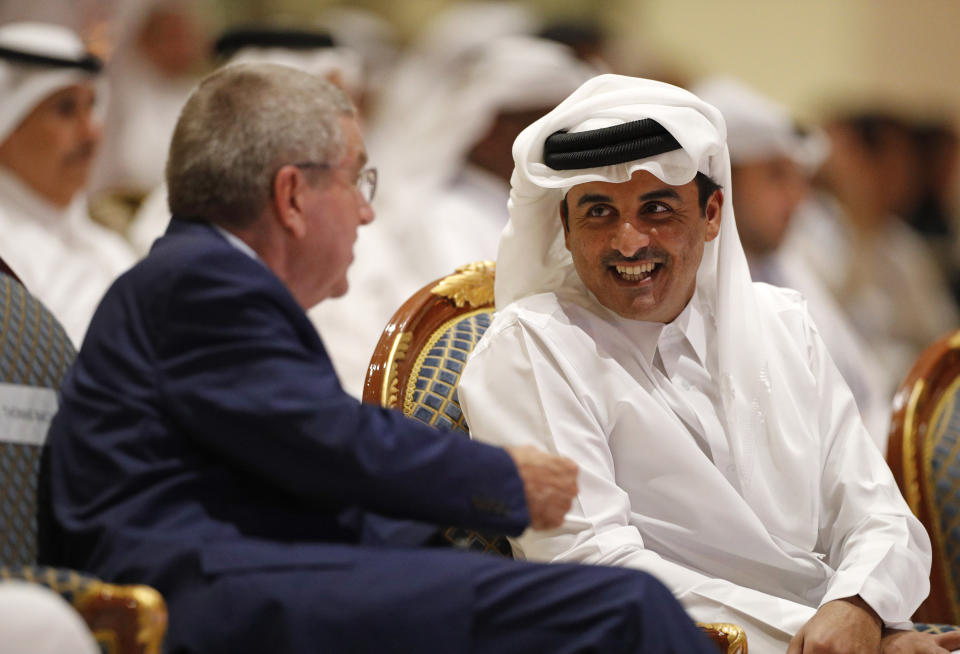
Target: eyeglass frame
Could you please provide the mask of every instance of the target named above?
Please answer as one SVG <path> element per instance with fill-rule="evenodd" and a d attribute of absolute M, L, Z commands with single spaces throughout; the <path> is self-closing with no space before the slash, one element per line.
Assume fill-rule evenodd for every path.
<path fill-rule="evenodd" d="M 367 204 L 372 203 L 376 193 L 378 178 L 378 169 L 371 165 L 360 170 L 357 175 L 357 178 L 353 185 L 360 193 Z M 297 168 L 311 168 L 330 169 L 334 166 L 328 163 L 309 161 L 290 164 Z M 369 194 L 364 190 L 369 188 Z"/>

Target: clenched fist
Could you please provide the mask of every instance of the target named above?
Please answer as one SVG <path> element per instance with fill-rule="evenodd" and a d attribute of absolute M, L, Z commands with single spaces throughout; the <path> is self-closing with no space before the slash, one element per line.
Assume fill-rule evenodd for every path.
<path fill-rule="evenodd" d="M 527 446 L 517 446 L 504 448 L 513 459 L 523 483 L 531 525 L 534 529 L 550 529 L 558 527 L 562 524 L 564 516 L 571 506 L 572 500 L 578 491 L 577 482 L 578 467 L 571 459 L 546 453 L 536 448 Z"/>

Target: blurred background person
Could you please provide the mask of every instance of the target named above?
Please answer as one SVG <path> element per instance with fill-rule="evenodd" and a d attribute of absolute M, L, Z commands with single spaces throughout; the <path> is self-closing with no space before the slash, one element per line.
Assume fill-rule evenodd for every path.
<path fill-rule="evenodd" d="M 896 116 L 877 112 L 840 114 L 829 121 L 826 128 L 831 144 L 830 154 L 818 175 L 819 189 L 798 211 L 797 228 L 792 230 L 786 247 L 820 277 L 869 346 L 884 373 L 886 394 L 890 397 L 922 349 L 959 324 L 957 308 L 931 249 L 902 219 L 915 196 L 917 163 L 908 125 Z"/>
<path fill-rule="evenodd" d="M 883 377 L 873 364 L 865 344 L 821 281 L 802 259 L 781 248 L 796 209 L 808 197 L 810 177 L 827 156 L 829 145 L 822 131 L 801 129 L 785 108 L 739 81 L 728 77 L 715 77 L 700 82 L 690 90 L 720 110 L 726 122 L 732 172 L 732 195 L 738 230 L 753 280 L 795 289 L 803 294 L 816 324 L 838 368 L 852 390 L 865 423 L 880 451 L 885 453 L 891 396 L 879 380 Z"/>
<path fill-rule="evenodd" d="M 316 21 L 317 27 L 330 33 L 338 46 L 350 51 L 359 57 L 361 68 L 358 80 L 359 88 L 350 92 L 363 120 L 367 117 L 388 83 L 394 66 L 401 52 L 400 37 L 396 27 L 381 15 L 368 9 L 344 5 L 336 5 L 322 10 Z"/>
<path fill-rule="evenodd" d="M 578 59 L 572 49 L 556 42 L 522 35 L 496 37 L 459 58 L 459 65 L 449 65 L 445 78 L 435 78 L 428 94 L 432 101 L 422 105 L 414 123 L 397 122 L 395 135 L 380 131 L 379 148 L 371 160 L 379 167 L 381 183 L 376 203 L 378 219 L 359 235 L 356 247 L 358 264 L 348 271 L 352 292 L 312 309 L 309 316 L 323 333 L 344 388 L 359 398 L 370 357 L 388 319 L 412 293 L 431 281 L 473 261 L 495 259 L 500 235 L 508 219 L 509 178 L 513 168 L 511 145 L 521 130 L 541 116 L 597 71 Z"/>
<path fill-rule="evenodd" d="M 294 29 L 279 27 L 262 26 L 258 27 L 237 27 L 226 30 L 214 42 L 212 52 L 215 60 L 223 65 L 238 63 L 271 63 L 289 66 L 321 76 L 340 87 L 354 99 L 359 96 L 363 87 L 363 72 L 362 61 L 351 49 L 337 46 L 329 33 L 320 30 Z M 138 255 L 145 256 L 154 240 L 160 237 L 166 229 L 170 218 L 165 184 L 160 183 L 142 202 L 130 222 L 127 235 Z"/>
<path fill-rule="evenodd" d="M 10 23 L 0 26 L 0 90 L 5 101 L 0 106 L 0 256 L 12 267 L 28 289 L 48 306 L 61 321 L 75 344 L 79 345 L 94 310 L 107 286 L 136 260 L 131 249 L 119 236 L 92 221 L 88 215 L 85 190 L 102 130 L 97 114 L 99 90 L 96 81 L 103 64 L 87 51 L 78 36 L 65 27 L 39 23 Z"/>
<path fill-rule="evenodd" d="M 499 37 L 511 35 L 532 35 L 540 26 L 540 19 L 534 10 L 520 2 L 497 0 L 450 3 L 434 14 L 414 35 L 391 72 L 389 79 L 371 112 L 368 128 L 372 158 L 377 160 L 385 171 L 392 169 L 393 163 L 386 158 L 393 153 L 416 155 L 416 148 L 423 144 L 412 139 L 402 140 L 405 133 L 421 135 L 431 129 L 432 115 L 422 115 L 424 108 L 431 109 L 444 100 L 450 84 L 471 54 L 484 44 Z M 383 193 L 387 195 L 391 176 L 387 173 Z M 407 170 L 400 160 L 399 169 Z"/>
<path fill-rule="evenodd" d="M 144 196 L 162 182 L 167 149 L 180 109 L 207 63 L 209 35 L 198 11 L 198 3 L 181 0 L 136 0 L 118 6 L 114 30 L 116 41 L 106 66 L 109 92 L 103 143 L 91 179 L 94 217 L 111 228 L 123 233 L 134 211 Z"/>
<path fill-rule="evenodd" d="M 906 216 L 907 221 L 924 239 L 931 247 L 943 272 L 947 277 L 955 300 L 960 302 L 960 249 L 956 246 L 960 243 L 956 209 L 958 190 L 954 183 L 960 170 L 960 140 L 955 129 L 946 120 L 931 120 L 927 119 L 913 125 L 911 129 L 917 164 L 916 192 L 912 206 Z"/>

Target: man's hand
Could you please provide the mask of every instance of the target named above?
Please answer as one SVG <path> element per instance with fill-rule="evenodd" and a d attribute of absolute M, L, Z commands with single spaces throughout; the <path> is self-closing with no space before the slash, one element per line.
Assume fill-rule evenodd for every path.
<path fill-rule="evenodd" d="M 816 613 L 797 633 L 789 644 L 787 654 L 877 654 L 880 650 L 882 627 L 882 622 L 875 612 L 858 596 L 827 602 Z"/>
<path fill-rule="evenodd" d="M 960 648 L 960 631 L 954 631 L 935 635 L 909 631 L 890 631 L 882 638 L 880 651 L 884 654 L 943 654 Z"/>
<path fill-rule="evenodd" d="M 550 529 L 558 527 L 562 524 L 564 516 L 571 506 L 572 500 L 578 491 L 577 482 L 578 467 L 571 459 L 546 453 L 533 447 L 525 446 L 504 448 L 513 459 L 523 483 L 531 525 L 534 529 Z"/>

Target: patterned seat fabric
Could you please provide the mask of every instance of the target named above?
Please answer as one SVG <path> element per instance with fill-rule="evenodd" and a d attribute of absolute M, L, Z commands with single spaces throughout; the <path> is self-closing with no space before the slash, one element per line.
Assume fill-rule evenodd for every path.
<path fill-rule="evenodd" d="M 412 368 L 404 403 L 404 413 L 432 426 L 469 434 L 469 428 L 462 413 L 457 394 L 457 386 L 469 354 L 491 323 L 493 307 L 486 307 L 452 319 L 438 329 L 423 348 Z M 441 536 L 446 543 L 458 548 L 512 557 L 512 550 L 506 538 L 502 535 L 458 527 L 450 527 L 443 530 Z"/>
<path fill-rule="evenodd" d="M 0 582 L 14 580 L 41 584 L 61 594 L 82 616 L 105 654 L 160 654 L 167 618 L 164 601 L 157 591 L 145 586 L 115 586 L 76 571 L 36 565 L 37 543 L 37 497 L 41 444 L 16 442 L 3 432 L 6 407 L 0 405 Z M 77 354 L 64 329 L 51 313 L 18 282 L 8 275 L 0 273 L 0 400 L 27 387 L 59 391 L 61 380 Z"/>
<path fill-rule="evenodd" d="M 927 624 L 960 624 L 960 329 L 948 334 L 924 349 L 901 384 L 894 400 L 886 459 L 910 508 L 923 524 L 930 538 L 933 553 L 930 580 L 930 594 L 912 617 L 916 622 Z"/>
<path fill-rule="evenodd" d="M 58 391 L 61 379 L 77 353 L 61 325 L 43 305 L 8 275 L 0 274 L 0 384 L 46 388 Z M 0 561 L 11 565 L 31 563 L 36 559 L 36 499 L 40 446 L 8 442 L 0 433 Z"/>
<path fill-rule="evenodd" d="M 955 581 L 946 588 L 955 617 L 960 614 L 960 544 L 960 377 L 956 378 L 943 394 L 936 406 L 928 432 L 924 462 L 929 468 L 922 481 L 926 486 L 933 508 L 933 518 L 940 529 L 933 530 L 933 546 L 937 551 L 939 560 L 943 562 L 947 578 Z"/>
<path fill-rule="evenodd" d="M 72 604 L 77 599 L 78 595 L 101 583 L 98 579 L 69 569 L 32 565 L 8 566 L 0 566 L 0 581 L 24 581 L 41 584 L 57 592 Z"/>
<path fill-rule="evenodd" d="M 960 629 L 957 625 L 921 623 L 914 623 L 914 630 L 920 632 L 934 634 L 934 635 L 944 633 L 960 630 Z"/>
<path fill-rule="evenodd" d="M 457 386 L 469 354 L 491 323 L 492 309 L 482 309 L 449 322 L 438 330 L 423 349 L 414 366 L 411 376 L 412 384 L 408 389 L 404 404 L 404 412 L 431 426 L 470 433 L 462 413 L 457 394 Z"/>

